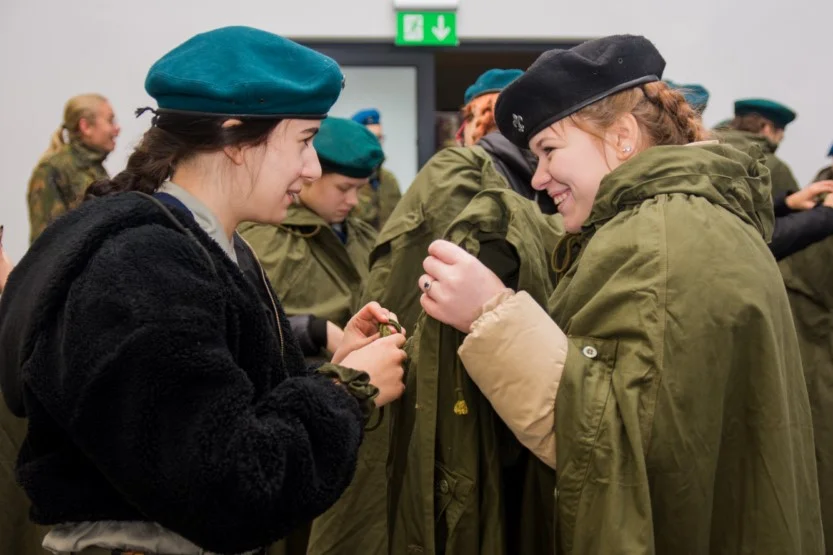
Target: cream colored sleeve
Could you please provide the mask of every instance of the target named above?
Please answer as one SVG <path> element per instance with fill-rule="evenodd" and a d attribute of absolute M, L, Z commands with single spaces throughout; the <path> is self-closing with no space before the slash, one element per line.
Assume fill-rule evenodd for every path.
<path fill-rule="evenodd" d="M 470 377 L 490 402 L 496 412 L 523 445 L 550 467 L 555 468 L 555 399 L 567 356 L 568 338 L 543 309 L 525 292 L 514 293 L 506 290 L 485 305 L 483 313 L 472 325 L 472 330 L 459 349 L 458 353 Z"/>

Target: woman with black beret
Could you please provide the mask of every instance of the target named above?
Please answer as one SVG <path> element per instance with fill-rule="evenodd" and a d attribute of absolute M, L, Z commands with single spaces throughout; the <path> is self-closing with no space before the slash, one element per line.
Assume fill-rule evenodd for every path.
<path fill-rule="evenodd" d="M 519 146 L 528 146 L 540 160 L 531 184 L 553 197 L 569 234 L 553 252 L 552 263 L 560 277 L 546 312 L 523 292 L 511 291 L 471 255 L 447 242 L 432 243 L 419 284 L 426 313 L 469 334 L 459 352 L 466 370 L 519 440 L 557 471 L 558 553 L 607 554 L 823 553 L 823 545 L 811 416 L 794 327 L 783 283 L 767 244 L 773 221 L 768 170 L 761 162 L 731 147 L 709 142 L 697 113 L 680 94 L 661 82 L 665 61 L 648 39 L 636 36 L 614 36 L 584 43 L 567 51 L 546 53 L 500 95 L 495 112 L 500 131 Z"/>
<path fill-rule="evenodd" d="M 28 433 L 17 462 L 17 478 L 32 503 L 31 520 L 51 527 L 43 546 L 55 553 L 125 553 L 179 555 L 211 553 L 257 553 L 333 505 L 352 479 L 364 426 L 374 409 L 402 395 L 403 334 L 379 338 L 379 330 L 389 322 L 387 311 L 372 302 L 345 325 L 344 338 L 331 363 L 308 369 L 279 302 L 255 257 L 234 231 L 244 221 L 278 224 L 304 182 L 317 179 L 322 171 L 311 141 L 342 90 L 343 76 L 335 61 L 281 37 L 248 27 L 229 27 L 197 35 L 162 57 L 150 70 L 144 87 L 159 105 L 152 123 L 121 173 L 88 189 L 89 201 L 54 223 L 41 235 L 11 275 L 0 305 L 0 384 L 5 401 L 17 416 L 28 418 Z"/>

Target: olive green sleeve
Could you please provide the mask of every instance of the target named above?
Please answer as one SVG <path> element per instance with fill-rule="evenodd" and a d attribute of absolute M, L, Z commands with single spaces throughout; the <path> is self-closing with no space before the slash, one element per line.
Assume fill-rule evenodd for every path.
<path fill-rule="evenodd" d="M 770 169 L 773 195 L 780 193 L 791 193 L 799 190 L 800 186 L 789 166 L 777 157 L 773 156 L 767 158 L 766 166 Z"/>
<path fill-rule="evenodd" d="M 376 409 L 375 400 L 379 393 L 378 389 L 370 383 L 370 376 L 365 372 L 356 370 L 330 363 L 325 363 L 316 369 L 317 372 L 331 378 L 345 387 L 346 390 L 358 401 L 366 424 Z"/>
<path fill-rule="evenodd" d="M 383 169 L 381 176 L 378 194 L 379 199 L 378 216 L 379 221 L 378 228 L 381 229 L 390 217 L 395 207 L 402 197 L 400 186 L 394 174 L 387 170 Z"/>

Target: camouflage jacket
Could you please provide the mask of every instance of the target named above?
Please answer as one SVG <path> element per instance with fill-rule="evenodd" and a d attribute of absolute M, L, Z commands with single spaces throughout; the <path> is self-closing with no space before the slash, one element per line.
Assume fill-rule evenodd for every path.
<path fill-rule="evenodd" d="M 394 174 L 384 168 L 380 168 L 376 186 L 369 184 L 359 189 L 359 203 L 353 211 L 352 215 L 379 230 L 383 227 L 402 195 L 398 182 Z"/>
<path fill-rule="evenodd" d="M 30 243 L 34 241 L 51 222 L 80 203 L 87 187 L 95 181 L 109 177 L 102 164 L 108 153 L 91 148 L 77 141 L 72 141 L 53 154 L 42 159 L 34 170 L 28 186 L 28 200 L 30 224 Z"/>

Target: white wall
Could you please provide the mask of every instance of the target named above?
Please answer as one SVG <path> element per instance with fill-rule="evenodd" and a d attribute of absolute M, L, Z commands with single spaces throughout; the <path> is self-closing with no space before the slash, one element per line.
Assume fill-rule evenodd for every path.
<path fill-rule="evenodd" d="M 385 167 L 396 176 L 403 191 L 409 186 L 418 171 L 417 126 L 417 73 L 415 67 L 372 67 L 350 66 L 343 69 L 347 85 L 330 113 L 334 116 L 349 118 L 359 110 L 372 107 L 380 111 L 384 135 Z"/>
<path fill-rule="evenodd" d="M 31 169 L 60 120 L 62 104 L 70 95 L 93 90 L 109 96 L 125 130 L 118 149 L 107 163 L 112 172 L 121 168 L 131 145 L 148 125 L 148 116 L 138 121 L 132 118 L 134 108 L 151 103 L 143 91 L 144 73 L 155 59 L 193 33 L 224 25 L 248 24 L 297 38 L 393 39 L 395 22 L 390 0 L 139 0 L 131 2 L 107 0 L 0 0 L 0 96 L 5 134 L 0 154 L 0 222 L 7 226 L 5 241 L 11 257 L 23 255 L 29 234 L 24 193 Z M 655 42 L 668 61 L 667 76 L 677 81 L 703 83 L 713 94 L 705 119 L 711 124 L 731 114 L 733 98 L 753 95 L 775 98 L 792 106 L 800 113 L 779 153 L 793 168 L 803 183 L 825 162 L 823 156 L 833 139 L 831 48 L 830 26 L 833 21 L 833 3 L 828 0 L 701 0 L 697 2 L 671 2 L 667 0 L 461 0 L 458 18 L 460 39 L 538 39 L 583 38 L 623 32 L 644 34 Z"/>

